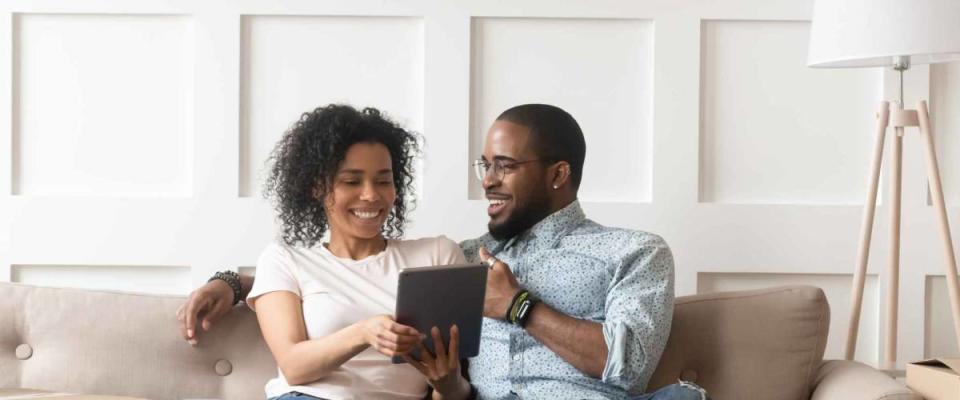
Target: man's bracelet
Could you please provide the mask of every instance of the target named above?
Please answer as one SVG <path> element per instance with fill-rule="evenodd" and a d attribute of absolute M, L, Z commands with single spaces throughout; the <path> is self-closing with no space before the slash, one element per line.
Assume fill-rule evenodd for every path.
<path fill-rule="evenodd" d="M 520 296 L 527 292 L 526 290 L 520 289 L 513 297 L 506 311 L 504 318 L 506 321 L 513 323 L 513 315 L 515 307 Z"/>
<path fill-rule="evenodd" d="M 221 280 L 227 283 L 233 291 L 234 297 L 232 304 L 234 305 L 238 304 L 241 299 L 242 286 L 239 275 L 236 272 L 227 270 L 228 271 L 220 271 L 215 273 L 208 281 L 209 282 L 215 280 Z"/>

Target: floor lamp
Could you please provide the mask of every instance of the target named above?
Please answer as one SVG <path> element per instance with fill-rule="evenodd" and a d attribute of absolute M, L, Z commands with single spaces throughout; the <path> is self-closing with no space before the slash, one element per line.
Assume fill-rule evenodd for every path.
<path fill-rule="evenodd" d="M 928 182 L 944 245 L 945 271 L 957 343 L 960 347 L 960 286 L 958 282 L 956 262 L 942 191 L 936 152 L 926 102 L 918 102 L 916 110 L 903 109 L 903 74 L 911 65 L 955 61 L 960 60 L 960 0 L 815 0 L 809 45 L 808 66 L 820 68 L 875 67 L 891 67 L 900 74 L 899 101 L 892 106 L 884 100 L 878 109 L 876 135 L 869 186 L 863 215 L 857 264 L 854 274 L 849 327 L 845 350 L 845 359 L 853 359 L 855 349 L 874 218 L 877 190 L 887 126 L 893 125 L 892 147 L 890 217 L 891 238 L 886 315 L 883 369 L 892 370 L 896 369 L 900 236 L 901 162 L 903 136 L 907 127 L 918 127 L 927 161 Z"/>

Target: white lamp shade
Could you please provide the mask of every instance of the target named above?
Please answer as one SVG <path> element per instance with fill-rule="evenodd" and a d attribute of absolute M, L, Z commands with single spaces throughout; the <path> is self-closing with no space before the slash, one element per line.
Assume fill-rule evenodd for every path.
<path fill-rule="evenodd" d="M 896 56 L 909 56 L 911 64 L 926 64 L 960 60 L 960 0 L 815 0 L 808 53 L 808 66 L 829 68 L 852 67 L 892 66 Z"/>

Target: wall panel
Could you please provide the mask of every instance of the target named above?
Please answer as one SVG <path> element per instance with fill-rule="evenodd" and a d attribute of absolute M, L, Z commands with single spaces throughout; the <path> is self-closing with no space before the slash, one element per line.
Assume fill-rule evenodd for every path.
<path fill-rule="evenodd" d="M 783 21 L 705 21 L 702 26 L 701 93 L 701 202 L 767 204 L 857 204 L 863 201 L 875 128 L 874 116 L 880 97 L 880 70 L 819 70 L 806 67 L 806 47 L 809 25 L 805 22 Z"/>
<path fill-rule="evenodd" d="M 584 199 L 592 201 L 649 202 L 651 197 L 652 135 L 652 56 L 654 29 L 651 21 L 631 20 L 496 18 L 474 18 L 473 23 L 470 157 L 481 156 L 484 138 L 491 123 L 501 112 L 514 105 L 529 103 L 547 103 L 559 106 L 574 115 L 584 133 L 588 149 L 581 192 Z M 481 185 L 468 169 L 471 199 L 483 198 Z"/>
<path fill-rule="evenodd" d="M 423 28 L 420 18 L 386 17 L 266 16 L 245 16 L 243 20 L 242 59 L 242 112 L 240 191 L 242 196 L 259 195 L 268 155 L 282 135 L 306 112 L 330 103 L 345 103 L 360 107 L 374 107 L 380 109 L 409 129 L 423 131 Z"/>
<path fill-rule="evenodd" d="M 17 195 L 45 195 L 183 197 L 191 194 L 193 131 L 193 27 L 190 17 L 161 15 L 51 14 L 17 14 L 14 23 L 14 84 L 13 193 Z"/>

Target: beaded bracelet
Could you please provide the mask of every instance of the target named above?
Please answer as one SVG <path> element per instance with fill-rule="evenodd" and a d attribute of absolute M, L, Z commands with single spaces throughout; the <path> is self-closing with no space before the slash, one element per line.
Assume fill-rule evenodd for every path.
<path fill-rule="evenodd" d="M 234 297 L 232 305 L 238 304 L 241 298 L 242 287 L 239 275 L 235 271 L 223 271 L 217 272 L 207 281 L 209 282 L 215 280 L 221 280 L 227 283 L 233 291 Z"/>

